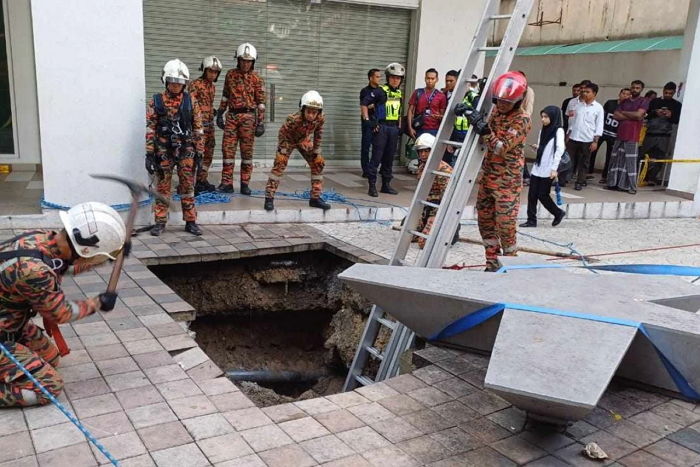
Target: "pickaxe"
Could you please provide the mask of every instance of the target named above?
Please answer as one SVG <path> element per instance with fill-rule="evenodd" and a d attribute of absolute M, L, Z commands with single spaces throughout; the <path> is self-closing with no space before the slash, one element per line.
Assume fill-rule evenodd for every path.
<path fill-rule="evenodd" d="M 132 234 L 136 215 L 138 210 L 139 196 L 143 194 L 147 194 L 154 197 L 165 204 L 169 204 L 169 200 L 140 183 L 129 179 L 113 175 L 95 174 L 90 175 L 94 178 L 108 180 L 124 184 L 131 191 L 132 199 L 130 209 L 125 224 L 127 236 L 124 246 L 115 261 L 110 277 L 107 288 L 107 293 L 115 293 L 125 257 L 128 253 L 130 249 L 130 237 Z"/>

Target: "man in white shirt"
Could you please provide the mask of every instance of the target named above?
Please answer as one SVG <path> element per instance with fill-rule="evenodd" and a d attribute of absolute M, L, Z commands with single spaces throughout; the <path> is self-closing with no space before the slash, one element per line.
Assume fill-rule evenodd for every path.
<path fill-rule="evenodd" d="M 586 184 L 586 177 L 591 156 L 591 152 L 597 149 L 599 139 L 602 135 L 604 123 L 604 109 L 595 99 L 598 91 L 598 86 L 594 83 L 588 83 L 581 86 L 580 95 L 581 101 L 575 107 L 575 113 L 570 117 L 567 135 L 569 152 L 575 166 L 573 177 L 575 178 L 575 190 L 581 190 Z"/>

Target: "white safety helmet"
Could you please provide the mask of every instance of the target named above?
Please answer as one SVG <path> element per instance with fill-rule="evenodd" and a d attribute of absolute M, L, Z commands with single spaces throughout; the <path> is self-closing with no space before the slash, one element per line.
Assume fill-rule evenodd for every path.
<path fill-rule="evenodd" d="M 190 76 L 188 68 L 180 59 L 173 59 L 166 63 L 163 69 L 161 79 L 164 84 L 170 83 L 187 84 Z"/>
<path fill-rule="evenodd" d="M 70 240 L 77 254 L 84 258 L 90 258 L 101 255 L 114 260 L 126 241 L 126 227 L 120 215 L 111 207 L 99 202 L 85 202 L 72 207 L 67 211 L 60 211 L 59 215 Z"/>
<path fill-rule="evenodd" d="M 255 61 L 257 58 L 257 50 L 252 44 L 248 43 L 244 43 L 239 45 L 234 58 L 238 58 L 246 60 L 251 60 Z"/>
<path fill-rule="evenodd" d="M 387 77 L 390 76 L 396 76 L 404 78 L 405 74 L 405 67 L 402 65 L 398 63 L 394 62 L 395 63 L 390 63 L 385 69 L 385 74 Z"/>
<path fill-rule="evenodd" d="M 323 108 L 323 98 L 318 92 L 314 90 L 310 90 L 305 93 L 302 97 L 300 101 L 300 108 L 307 107 L 322 110 Z"/>
<path fill-rule="evenodd" d="M 222 71 L 222 65 L 219 59 L 215 55 L 210 55 L 203 59 L 199 69 L 200 71 L 204 71 L 207 69 L 211 69 L 215 71 Z"/>
<path fill-rule="evenodd" d="M 429 133 L 422 133 L 416 140 L 414 146 L 416 150 L 432 149 L 435 143 L 436 137 Z"/>

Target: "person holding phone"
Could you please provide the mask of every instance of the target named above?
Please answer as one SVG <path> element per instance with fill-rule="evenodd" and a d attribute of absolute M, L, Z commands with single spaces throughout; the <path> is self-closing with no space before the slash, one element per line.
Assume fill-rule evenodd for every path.
<path fill-rule="evenodd" d="M 675 82 L 669 82 L 664 86 L 662 97 L 654 99 L 650 102 L 647 114 L 648 121 L 646 135 L 639 153 L 639 159 L 642 160 L 647 153 L 652 159 L 667 159 L 673 127 L 673 125 L 678 125 L 682 104 L 673 98 L 677 88 Z M 652 163 L 647 172 L 647 184 L 656 185 L 663 183 L 657 178 L 662 167 L 662 163 Z"/>

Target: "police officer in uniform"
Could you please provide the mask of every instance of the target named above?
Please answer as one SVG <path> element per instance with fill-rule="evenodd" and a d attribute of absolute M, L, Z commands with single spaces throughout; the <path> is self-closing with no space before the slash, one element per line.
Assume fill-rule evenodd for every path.
<path fill-rule="evenodd" d="M 478 79 L 476 75 L 472 75 L 468 82 L 470 86 L 459 106 L 462 106 L 465 112 L 472 111 L 477 107 L 479 94 Z M 454 127 L 450 139 L 452 141 L 463 142 L 465 139 L 470 126 L 469 120 L 463 115 L 459 115 L 455 117 Z M 460 149 L 452 146 L 447 146 L 442 160 L 453 167 Z"/>
<path fill-rule="evenodd" d="M 405 76 L 405 67 L 398 63 L 391 63 L 385 68 L 386 83 L 365 96 L 361 103 L 362 118 L 374 127 L 374 135 L 372 145 L 372 154 L 368 169 L 368 179 L 369 187 L 368 194 L 373 197 L 378 197 L 376 186 L 378 170 L 382 178 L 381 193 L 394 194 L 399 193 L 391 186 L 393 158 L 396 152 L 401 129 L 402 101 L 403 94 L 399 88 Z M 373 104 L 375 109 L 374 119 L 370 121 L 369 108 Z"/>
<path fill-rule="evenodd" d="M 155 94 L 149 103 L 147 110 L 146 155 L 146 169 L 151 175 L 157 174 L 157 191 L 166 198 L 170 198 L 173 172 L 176 168 L 179 181 L 178 192 L 181 197 L 183 217 L 186 223 L 185 230 L 194 235 L 202 235 L 202 231 L 196 223 L 196 212 L 194 198 L 194 180 L 196 167 L 202 158 L 203 148 L 203 130 L 201 114 L 198 103 L 184 88 L 189 80 L 189 72 L 187 66 L 177 58 L 165 64 L 161 78 L 166 87 L 164 92 Z M 150 232 L 152 236 L 158 236 L 164 231 L 168 216 L 168 204 L 156 199 L 154 206 L 155 223 Z"/>

